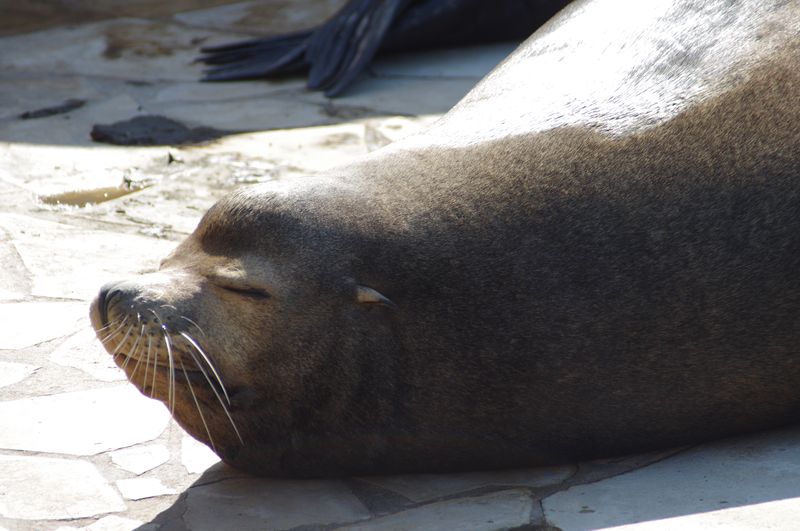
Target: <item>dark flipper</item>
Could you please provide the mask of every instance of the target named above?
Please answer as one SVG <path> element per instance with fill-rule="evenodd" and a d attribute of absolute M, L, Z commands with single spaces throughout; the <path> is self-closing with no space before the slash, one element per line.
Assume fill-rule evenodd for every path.
<path fill-rule="evenodd" d="M 205 55 L 198 60 L 212 66 L 203 80 L 220 81 L 274 77 L 309 69 L 308 88 L 324 90 L 327 96 L 336 96 L 355 80 L 379 51 L 400 51 L 492 41 L 524 38 L 566 4 L 568 0 L 388 0 L 350 0 L 332 19 L 313 30 L 202 49 Z"/>
<path fill-rule="evenodd" d="M 352 0 L 337 15 L 314 32 L 310 40 L 307 55 L 310 65 L 308 88 L 313 89 L 323 89 L 328 96 L 336 96 L 359 75 L 377 53 L 391 25 L 412 0 Z"/>
<path fill-rule="evenodd" d="M 205 55 L 198 60 L 210 65 L 217 65 L 207 71 L 204 81 L 222 81 L 271 77 L 308 69 L 309 73 L 308 88 L 321 89 L 329 96 L 337 95 L 359 75 L 377 52 L 392 24 L 398 16 L 413 0 L 350 0 L 334 17 L 314 30 L 287 35 L 257 39 L 229 45 L 202 49 Z"/>
<path fill-rule="evenodd" d="M 306 55 L 307 43 L 313 32 L 307 31 L 270 38 L 256 39 L 222 46 L 202 48 L 204 55 L 199 60 L 209 65 L 218 65 L 206 71 L 204 81 L 225 81 L 262 78 L 272 76 L 277 76 L 304 71 L 307 67 Z"/>

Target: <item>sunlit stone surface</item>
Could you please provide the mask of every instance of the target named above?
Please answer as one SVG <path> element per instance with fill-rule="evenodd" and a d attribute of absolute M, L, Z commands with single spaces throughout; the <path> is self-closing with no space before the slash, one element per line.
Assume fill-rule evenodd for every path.
<path fill-rule="evenodd" d="M 539 487 L 559 484 L 575 472 L 573 467 L 565 466 L 551 468 L 531 469 L 439 475 L 406 475 L 360 478 L 362 480 L 394 491 L 414 501 L 423 501 L 486 487 L 516 486 Z"/>
<path fill-rule="evenodd" d="M 0 388 L 14 384 L 23 380 L 32 374 L 37 368 L 36 366 L 27 364 L 7 362 L 0 361 Z"/>
<path fill-rule="evenodd" d="M 216 463 L 220 462 L 220 459 L 209 447 L 190 436 L 184 435 L 181 440 L 180 450 L 181 462 L 187 471 L 191 474 L 201 473 Z"/>
<path fill-rule="evenodd" d="M 164 485 L 156 478 L 135 478 L 131 479 L 119 480 L 115 483 L 125 499 L 138 500 L 165 495 L 175 494 L 175 490 Z"/>
<path fill-rule="evenodd" d="M 24 520 L 45 520 L 72 519 L 125 510 L 126 506 L 93 465 L 82 461 L 20 456 L 0 456 L 0 517 Z"/>
<path fill-rule="evenodd" d="M 251 478 L 240 479 L 235 478 L 191 488 L 187 500 L 188 509 L 184 517 L 187 527 L 195 531 L 216 530 L 227 528 L 242 531 L 270 529 L 288 529 L 294 527 L 349 522 L 364 519 L 370 515 L 366 508 L 340 481 L 280 481 Z"/>
<path fill-rule="evenodd" d="M 114 363 L 112 358 L 103 348 L 94 331 L 86 320 L 81 323 L 82 328 L 66 340 L 53 351 L 50 357 L 51 361 L 62 366 L 72 367 L 82 370 L 96 379 L 107 382 L 126 380 L 124 373 Z"/>
<path fill-rule="evenodd" d="M 166 408 L 158 402 L 144 398 L 133 386 L 123 385 L 108 388 L 23 399 L 14 401 L 0 402 L 0 426 L 13 426 L 13 429 L 0 429 L 0 448 L 77 455 L 93 455 L 103 451 L 112 450 L 151 440 L 159 436 L 165 429 L 169 416 Z"/>
<path fill-rule="evenodd" d="M 99 519 L 94 523 L 85 527 L 79 527 L 66 526 L 58 527 L 55 531 L 76 531 L 80 530 L 91 531 L 129 531 L 135 529 L 139 529 L 142 524 L 141 521 L 135 520 L 114 515 L 110 515 Z"/>
<path fill-rule="evenodd" d="M 403 529 L 424 529 L 432 531 L 446 531 L 458 529 L 468 529 L 476 531 L 487 531 L 514 528 L 527 525 L 530 521 L 534 501 L 523 491 L 513 491 L 500 492 L 478 497 L 470 497 L 433 503 L 360 524 L 342 528 L 351 531 L 389 531 Z"/>
<path fill-rule="evenodd" d="M 113 463 L 119 467 L 138 475 L 153 469 L 162 464 L 168 461 L 170 456 L 168 448 L 161 444 L 149 444 L 147 445 L 137 446 L 111 452 L 109 454 Z"/>
<path fill-rule="evenodd" d="M 623 526 L 648 529 L 691 529 L 737 527 L 744 530 L 757 521 L 757 528 L 789 529 L 787 517 L 791 513 L 795 522 L 800 521 L 800 447 L 798 443 L 800 428 L 728 440 L 702 446 L 653 465 L 596 483 L 576 486 L 545 499 L 543 505 L 548 521 L 565 531 Z"/>
<path fill-rule="evenodd" d="M 86 315 L 87 310 L 85 304 L 68 302 L 19 302 L 17 303 L 0 303 L 0 349 L 20 349 L 31 346 L 65 336 L 77 330 L 79 326 L 79 319 Z"/>

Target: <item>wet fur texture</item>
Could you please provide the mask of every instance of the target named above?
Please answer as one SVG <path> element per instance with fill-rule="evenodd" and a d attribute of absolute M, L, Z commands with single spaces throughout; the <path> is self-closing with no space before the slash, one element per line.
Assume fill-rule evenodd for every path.
<path fill-rule="evenodd" d="M 92 313 L 96 328 L 153 306 L 169 317 L 188 316 L 206 332 L 195 336 L 217 366 L 230 395 L 230 412 L 242 437 L 238 440 L 209 389 L 195 388 L 211 428 L 204 430 L 187 390 L 178 385 L 175 418 L 202 441 L 213 437 L 216 451 L 229 463 L 252 472 L 277 476 L 318 476 L 532 466 L 667 447 L 796 422 L 800 417 L 800 74 L 797 7 L 775 1 L 780 17 L 764 25 L 788 37 L 758 55 L 758 64 L 739 69 L 672 116 L 622 131 L 573 124 L 457 145 L 438 143 L 436 126 L 428 136 L 395 145 L 345 167 L 289 185 L 269 185 L 241 190 L 215 205 L 154 276 L 106 287 Z M 357 286 L 368 286 L 390 299 L 392 304 L 357 302 Z M 720 9 L 744 9 L 754 2 L 720 3 Z M 470 113 L 470 96 L 453 113 Z M 675 75 L 693 75 L 691 68 L 679 65 Z M 192 326 L 173 325 L 173 333 Z"/>

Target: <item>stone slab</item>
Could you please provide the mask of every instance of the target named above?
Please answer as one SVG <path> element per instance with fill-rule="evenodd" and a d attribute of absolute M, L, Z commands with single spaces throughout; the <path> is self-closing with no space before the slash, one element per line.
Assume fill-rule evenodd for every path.
<path fill-rule="evenodd" d="M 475 84 L 518 47 L 519 42 L 503 42 L 486 45 L 426 51 L 410 54 L 400 54 L 377 59 L 374 64 L 370 66 L 370 70 L 378 77 L 402 77 L 438 79 L 455 78 L 472 79 Z"/>
<path fill-rule="evenodd" d="M 11 241 L 10 235 L 4 230 L 0 228 L 0 269 L 3 273 L 0 277 L 0 301 L 19 300 L 26 298 L 30 294 L 31 286 L 31 282 L 30 275 L 25 266 L 19 254 Z"/>
<path fill-rule="evenodd" d="M 162 17 L 189 9 L 195 9 L 233 2 L 233 0 L 173 0 L 166 2 L 155 0 L 105 0 L 101 3 L 94 0 L 75 0 L 46 2 L 24 1 L 4 2 L 4 17 L 0 21 L 0 35 L 11 35 L 30 32 L 58 26 L 85 23 L 91 21 L 125 16 Z"/>
<path fill-rule="evenodd" d="M 533 511 L 533 500 L 525 491 L 509 490 L 476 497 L 458 499 L 425 505 L 363 523 L 337 528 L 343 531 L 386 531 L 424 529 L 428 531 L 449 531 L 453 530 L 486 531 L 504 530 L 516 528 L 530 524 Z"/>
<path fill-rule="evenodd" d="M 800 428 L 787 430 L 707 444 L 644 468 L 595 483 L 573 487 L 542 500 L 547 521 L 565 531 L 604 528 L 632 525 L 650 529 L 658 522 L 674 522 L 680 525 L 664 524 L 663 529 L 685 529 L 706 525 L 720 527 L 726 522 L 760 520 L 759 528 L 773 527 L 780 528 L 786 523 L 785 514 L 800 514 Z M 771 503 L 780 509 L 773 514 L 769 509 Z"/>
<path fill-rule="evenodd" d="M 0 361 L 0 388 L 8 386 L 22 381 L 36 371 L 39 367 L 29 364 L 19 363 Z"/>
<path fill-rule="evenodd" d="M 175 494 L 175 490 L 162 484 L 158 478 L 133 478 L 120 480 L 115 483 L 125 499 L 138 500 L 160 496 Z"/>
<path fill-rule="evenodd" d="M 118 19 L 61 28 L 3 38 L 3 53 L 0 57 L 0 69 L 14 73 L 47 71 L 51 74 L 78 74 L 89 77 L 93 76 L 150 82 L 162 80 L 198 80 L 203 68 L 192 61 L 197 55 L 199 46 L 210 38 L 236 40 L 242 36 L 235 34 L 224 34 L 204 28 L 191 28 L 167 22 L 133 18 Z"/>
<path fill-rule="evenodd" d="M 81 319 L 88 313 L 88 308 L 84 303 L 61 302 L 18 302 L 16 303 L 0 303 L 0 349 L 20 349 L 69 335 L 79 329 Z"/>
<path fill-rule="evenodd" d="M 576 469 L 570 466 L 544 468 L 456 474 L 441 474 L 399 475 L 391 476 L 358 478 L 362 481 L 373 484 L 400 494 L 415 502 L 421 502 L 482 488 L 491 487 L 514 486 L 523 487 L 540 487 L 556 485 L 570 477 Z"/>
<path fill-rule="evenodd" d="M 301 526 L 315 526 L 328 524 L 352 522 L 367 518 L 371 515 L 361 502 L 339 481 L 308 481 L 274 480 L 251 478 L 235 478 L 190 488 L 187 497 L 187 508 L 184 518 L 187 527 L 195 531 L 234 529 L 238 531 L 252 531 L 281 530 Z"/>
<path fill-rule="evenodd" d="M 764 530 L 787 531 L 797 529 L 800 521 L 800 503 L 795 499 L 780 500 L 689 515 L 613 527 L 604 529 L 632 531 L 666 531 L 670 530 L 693 531 L 717 530 L 722 531 L 747 531 Z"/>
<path fill-rule="evenodd" d="M 105 451 L 117 449 L 152 440 L 159 436 L 167 426 L 169 415 L 165 407 L 159 402 L 143 397 L 131 384 L 112 387 L 0 402 L 0 426 L 13 426 L 15 429 L 0 429 L 0 448 L 27 451 L 75 455 L 93 455 Z"/>
<path fill-rule="evenodd" d="M 220 462 L 220 458 L 206 445 L 185 434 L 181 439 L 181 462 L 189 474 L 198 474 L 203 472 L 213 465 Z"/>
<path fill-rule="evenodd" d="M 33 278 L 32 294 L 37 296 L 69 298 L 90 301 L 103 283 L 147 270 L 155 270 L 160 260 L 175 246 L 175 242 L 131 234 L 87 229 L 79 226 L 34 219 L 28 216 L 7 214 L 0 216 L 0 226 L 17 228 L 9 231 L 17 248 Z"/>
<path fill-rule="evenodd" d="M 75 146 L 70 142 L 45 148 L 35 144 L 0 142 L 0 180 L 9 182 L 14 186 L 18 204 L 27 194 L 19 192 L 28 192 L 32 198 L 72 191 L 118 186 L 125 180 L 139 177 L 137 169 L 146 167 L 149 173 L 154 165 L 167 165 L 169 149 L 164 147 L 133 147 L 123 148 L 101 145 L 95 145 L 91 147 Z M 26 211 L 38 219 L 52 211 L 34 201 L 26 203 Z M 14 228 L 27 228 L 31 223 L 17 217 L 9 218 L 14 223 L 7 227 L 8 239 L 18 232 Z M 50 124 L 38 124 L 37 128 L 43 130 L 51 129 Z M 58 211 L 66 217 L 73 212 L 65 209 Z M 42 155 L 43 148 L 48 155 Z M 88 139 L 88 128 L 85 132 Z"/>
<path fill-rule="evenodd" d="M 126 506 L 114 490 L 103 478 L 93 465 L 81 461 L 36 457 L 0 455 L 0 508 L 0 517 L 24 520 L 49 520 L 81 518 L 125 510 Z"/>
<path fill-rule="evenodd" d="M 124 374 L 114 363 L 113 359 L 104 348 L 86 319 L 83 323 L 82 329 L 68 338 L 51 353 L 50 360 L 58 365 L 76 368 L 90 375 L 95 379 L 106 382 L 121 381 L 127 380 Z"/>
<path fill-rule="evenodd" d="M 90 133 L 93 123 L 127 119 L 140 113 L 141 106 L 131 94 L 124 93 L 125 88 L 122 82 L 117 82 L 117 93 L 102 93 L 91 99 L 82 107 L 67 113 L 34 120 L 12 120 L 2 129 L 3 139 L 10 141 L 32 144 L 47 144 L 91 146 Z M 65 99 L 55 90 L 47 104 L 59 104 Z M 52 162 L 53 158 L 47 158 L 47 162 Z"/>
<path fill-rule="evenodd" d="M 188 25 L 247 32 L 257 36 L 278 34 L 296 31 L 317 25 L 331 16 L 343 5 L 345 0 L 293 0 L 289 2 L 278 0 L 258 0 L 233 3 L 224 6 L 188 11 L 175 15 L 175 19 Z M 223 40 L 212 44 L 220 44 L 230 42 Z"/>
<path fill-rule="evenodd" d="M 113 515 L 108 515 L 85 527 L 64 526 L 56 528 L 56 531 L 76 531 L 80 530 L 89 531 L 124 531 L 141 530 L 142 522 L 140 521 Z"/>
<path fill-rule="evenodd" d="M 140 475 L 157 467 L 168 461 L 170 456 L 169 450 L 166 446 L 159 444 L 149 444 L 120 450 L 108 453 L 113 463 L 119 467 L 135 474 Z"/>

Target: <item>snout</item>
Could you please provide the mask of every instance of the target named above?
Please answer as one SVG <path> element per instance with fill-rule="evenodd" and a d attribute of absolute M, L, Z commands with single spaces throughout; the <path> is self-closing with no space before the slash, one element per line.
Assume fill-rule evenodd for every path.
<path fill-rule="evenodd" d="M 108 310 L 110 305 L 117 299 L 132 296 L 133 287 L 123 282 L 115 281 L 104 284 L 100 289 L 98 294 L 92 302 L 90 306 L 90 319 L 93 327 L 98 332 L 109 325 L 109 319 Z"/>
<path fill-rule="evenodd" d="M 108 325 L 108 319 L 107 302 L 109 298 L 109 294 L 112 293 L 116 286 L 116 282 L 109 282 L 101 287 L 99 292 L 90 305 L 90 321 L 96 332 L 104 328 Z"/>

